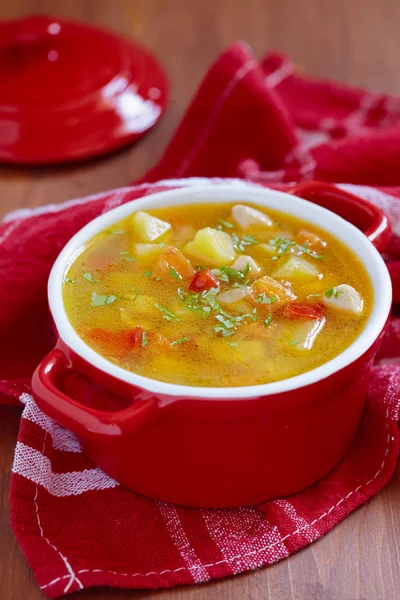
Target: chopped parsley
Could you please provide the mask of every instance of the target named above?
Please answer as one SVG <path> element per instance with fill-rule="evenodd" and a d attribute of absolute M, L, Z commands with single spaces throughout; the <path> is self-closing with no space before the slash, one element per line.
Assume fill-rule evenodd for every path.
<path fill-rule="evenodd" d="M 230 344 L 229 342 L 229 347 L 235 347 L 239 344 L 238 343 L 232 342 Z"/>
<path fill-rule="evenodd" d="M 125 233 L 125 231 L 123 230 L 108 230 L 108 233 L 115 235 L 121 235 Z"/>
<path fill-rule="evenodd" d="M 162 313 L 163 313 L 163 319 L 174 322 L 179 322 L 181 319 L 176 315 L 172 312 L 155 302 L 154 306 Z"/>
<path fill-rule="evenodd" d="M 197 312 L 201 312 L 203 317 L 210 316 L 211 310 L 220 310 L 220 304 L 215 297 L 220 290 L 219 288 L 212 288 L 209 290 L 205 290 L 201 293 L 185 292 L 182 288 L 178 288 L 177 292 L 180 299 L 183 301 L 185 309 Z"/>
<path fill-rule="evenodd" d="M 220 222 L 221 226 L 228 228 L 233 228 L 234 226 L 233 224 L 229 222 L 222 219 L 219 219 L 219 224 Z"/>
<path fill-rule="evenodd" d="M 130 253 L 127 251 L 123 251 L 118 253 L 121 255 L 127 255 Z"/>
<path fill-rule="evenodd" d="M 325 291 L 325 295 L 327 298 L 331 298 L 333 294 L 334 298 L 338 298 L 343 292 L 339 290 L 335 287 L 333 287 Z"/>
<path fill-rule="evenodd" d="M 220 271 L 225 274 L 229 277 L 236 279 L 244 279 L 245 276 L 243 272 L 237 270 L 227 266 L 222 266 L 224 267 L 221 267 Z"/>
<path fill-rule="evenodd" d="M 183 280 L 182 279 L 181 275 L 177 272 L 175 268 L 171 266 L 168 271 L 168 274 L 172 277 L 179 281 Z"/>
<path fill-rule="evenodd" d="M 136 262 L 136 259 L 133 257 L 128 256 L 124 256 L 123 259 L 124 260 L 130 262 Z"/>
<path fill-rule="evenodd" d="M 246 277 L 249 273 L 251 268 L 251 264 L 249 263 L 247 263 L 245 268 L 242 272 L 243 276 Z"/>
<path fill-rule="evenodd" d="M 216 275 L 220 280 L 225 282 L 229 282 L 229 278 L 227 274 L 221 270 L 219 269 L 213 269 L 211 270 L 212 274 Z"/>
<path fill-rule="evenodd" d="M 276 295 L 269 297 L 263 292 L 262 291 L 255 299 L 255 300 L 257 303 L 268 304 L 272 304 L 278 301 L 278 299 Z"/>
<path fill-rule="evenodd" d="M 248 234 L 242 235 L 244 236 L 240 239 L 236 234 L 232 234 L 232 242 L 234 247 L 238 252 L 242 252 L 242 254 L 245 250 L 245 247 L 259 243 L 259 240 L 253 236 Z"/>
<path fill-rule="evenodd" d="M 141 346 L 144 347 L 148 344 L 148 340 L 146 331 L 144 331 L 142 332 L 141 341 Z"/>
<path fill-rule="evenodd" d="M 299 339 L 296 339 L 292 340 L 290 343 L 289 341 L 289 346 L 293 346 L 299 344 L 301 340 Z"/>
<path fill-rule="evenodd" d="M 308 247 L 308 242 L 304 242 L 303 244 L 297 246 L 298 251 L 302 254 L 304 253 L 307 254 L 316 259 L 323 259 L 324 255 L 322 254 L 318 254 L 310 249 Z"/>
<path fill-rule="evenodd" d="M 72 279 L 68 277 L 65 277 L 64 280 L 64 282 L 72 284 L 75 284 L 75 280 Z"/>
<path fill-rule="evenodd" d="M 272 320 L 272 315 L 273 314 L 269 313 L 267 318 L 264 321 L 264 325 L 267 327 L 271 324 Z"/>
<path fill-rule="evenodd" d="M 214 327 L 214 332 L 226 337 L 234 334 L 238 326 L 245 324 L 250 320 L 254 322 L 258 320 L 257 312 L 255 308 L 252 313 L 245 313 L 238 316 L 233 316 L 222 309 L 220 303 L 216 298 L 219 288 L 214 288 L 198 293 L 186 292 L 179 287 L 177 292 L 180 299 L 183 301 L 185 309 L 201 313 L 204 318 L 209 317 L 213 311 L 217 323 Z"/>
<path fill-rule="evenodd" d="M 95 307 L 107 305 L 111 304 L 117 300 L 117 296 L 110 294 L 112 295 L 100 295 L 94 292 L 93 291 L 91 298 L 91 306 Z"/>
<path fill-rule="evenodd" d="M 319 297 L 322 295 L 319 293 L 315 293 L 313 294 L 309 294 L 305 297 L 310 298 L 315 297 Z"/>
<path fill-rule="evenodd" d="M 143 277 L 148 277 L 152 275 L 152 271 L 147 271 L 143 273 Z"/>
<path fill-rule="evenodd" d="M 138 295 L 138 293 L 136 289 L 132 287 L 133 292 L 131 293 L 129 293 L 124 296 L 123 295 L 123 299 L 132 301 L 136 299 Z"/>
<path fill-rule="evenodd" d="M 276 254 L 269 260 L 276 260 L 286 253 L 289 252 L 292 247 L 297 245 L 294 241 L 287 238 L 273 238 L 268 241 L 269 245 L 273 246 L 276 250 Z"/>
<path fill-rule="evenodd" d="M 184 343 L 189 341 L 191 339 L 188 337 L 183 337 L 183 338 L 176 340 L 172 341 L 170 345 L 172 346 Z"/>
<path fill-rule="evenodd" d="M 215 333 L 221 333 L 223 337 L 226 337 L 234 334 L 237 327 L 244 323 L 247 324 L 246 319 L 250 319 L 254 322 L 258 320 L 258 318 L 255 313 L 256 309 L 251 313 L 246 313 L 236 317 L 232 315 L 221 309 L 220 308 L 219 314 L 215 315 L 215 319 L 219 322 L 214 328 Z"/>
<path fill-rule="evenodd" d="M 88 273 L 84 273 L 83 276 L 86 280 L 93 284 L 99 282 L 99 280 L 94 279 L 91 273 L 87 272 Z"/>
<path fill-rule="evenodd" d="M 291 251 L 291 249 L 296 249 L 299 254 L 306 254 L 316 259 L 324 259 L 324 254 L 318 254 L 310 249 L 308 247 L 308 242 L 297 246 L 296 242 L 287 238 L 273 238 L 268 241 L 269 245 L 273 246 L 276 250 L 276 254 L 269 260 L 276 260 L 286 253 Z"/>
<path fill-rule="evenodd" d="M 250 263 L 247 263 L 243 271 L 240 271 L 228 266 L 224 266 L 219 269 L 212 269 L 212 273 L 217 276 L 220 280 L 225 282 L 229 282 L 229 278 L 236 279 L 241 281 L 247 276 L 249 272 L 251 267 Z M 246 286 L 249 282 L 249 279 L 243 282 Z M 237 283 L 233 285 L 237 288 Z"/>

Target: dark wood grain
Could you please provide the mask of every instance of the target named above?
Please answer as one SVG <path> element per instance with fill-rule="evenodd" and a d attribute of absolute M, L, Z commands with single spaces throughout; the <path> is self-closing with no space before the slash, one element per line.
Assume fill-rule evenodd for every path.
<path fill-rule="evenodd" d="M 156 129 L 135 146 L 109 157 L 80 166 L 45 169 L 0 168 L 0 215 L 11 209 L 59 201 L 126 184 L 157 162 L 203 74 L 213 59 L 229 44 L 237 39 L 246 39 L 259 57 L 269 48 L 276 48 L 292 56 L 302 70 L 314 75 L 325 76 L 378 91 L 400 93 L 400 76 L 398 46 L 400 26 L 400 2 L 396 0 L 60 0 L 3 0 L 0 4 L 0 18 L 11 18 L 30 13 L 46 12 L 86 21 L 109 27 L 141 42 L 162 58 L 169 74 L 172 86 L 171 103 L 167 115 Z M 326 536 L 306 549 L 275 565 L 249 574 L 205 585 L 155 592 L 127 592 L 115 590 L 90 590 L 80 594 L 86 600 L 118 600 L 158 598 L 162 600 L 394 600 L 400 597 L 400 470 L 388 487 Z M 13 537 L 8 520 L 8 491 L 12 458 L 20 415 L 17 410 L 0 407 L 0 600 L 38 600 L 44 597 L 38 589 L 22 554 Z"/>

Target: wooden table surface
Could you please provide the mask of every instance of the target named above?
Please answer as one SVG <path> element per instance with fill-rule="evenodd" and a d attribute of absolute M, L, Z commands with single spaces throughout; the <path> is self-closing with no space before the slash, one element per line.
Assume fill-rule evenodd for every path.
<path fill-rule="evenodd" d="M 127 184 L 157 162 L 203 74 L 212 60 L 235 39 L 246 39 L 259 57 L 269 48 L 275 48 L 292 56 L 302 70 L 313 75 L 324 76 L 377 91 L 400 93 L 400 77 L 398 45 L 400 26 L 400 2 L 396 0 L 57 0 L 4 0 L 0 5 L 0 19 L 42 12 L 84 20 L 116 30 L 143 43 L 164 61 L 172 86 L 172 96 L 167 115 L 156 129 L 136 145 L 113 156 L 78 166 L 45 169 L 0 168 L 0 216 L 11 209 L 60 201 Z M 160 600 L 357 600 L 392 600 L 400 598 L 400 480 L 399 469 L 387 488 L 316 543 L 271 567 L 237 577 L 204 585 L 155 592 L 96 589 L 79 593 L 82 600 L 119 600 L 156 598 Z M 23 556 L 13 537 L 8 520 L 10 471 L 18 427 L 19 412 L 0 407 L 0 600 L 38 600 L 44 597 L 37 587 Z"/>

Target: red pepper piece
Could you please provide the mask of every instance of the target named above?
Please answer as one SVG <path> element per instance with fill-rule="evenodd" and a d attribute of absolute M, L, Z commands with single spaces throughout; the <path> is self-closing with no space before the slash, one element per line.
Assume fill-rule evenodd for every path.
<path fill-rule="evenodd" d="M 188 289 L 193 292 L 201 292 L 212 288 L 216 288 L 220 286 L 220 282 L 218 278 L 213 274 L 209 268 L 197 271 Z"/>

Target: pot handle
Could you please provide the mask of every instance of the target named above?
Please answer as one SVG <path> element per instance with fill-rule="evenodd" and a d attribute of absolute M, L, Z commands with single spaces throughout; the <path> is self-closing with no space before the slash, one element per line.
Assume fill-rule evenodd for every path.
<path fill-rule="evenodd" d="M 56 347 L 46 356 L 34 372 L 32 380 L 32 392 L 39 407 L 49 416 L 78 435 L 84 438 L 104 438 L 111 439 L 127 434 L 132 435 L 149 421 L 154 412 L 158 410 L 158 402 L 155 396 L 144 399 L 136 399 L 131 406 L 120 411 L 114 412 L 105 412 L 85 406 L 70 397 L 58 388 L 57 382 L 59 378 L 74 372 L 72 365 L 62 350 Z"/>
<path fill-rule="evenodd" d="M 338 187 L 324 182 L 312 181 L 305 181 L 298 184 L 291 188 L 288 192 L 332 211 L 351 223 L 361 230 L 368 238 L 379 252 L 383 252 L 386 248 L 392 236 L 391 226 L 388 218 L 384 211 L 377 206 L 359 197 L 345 191 Z"/>

